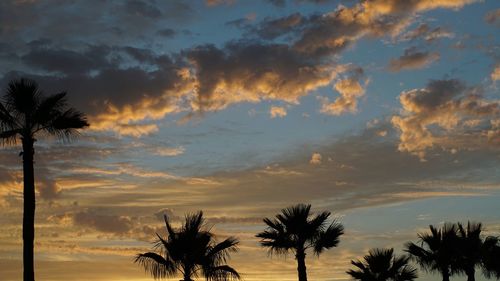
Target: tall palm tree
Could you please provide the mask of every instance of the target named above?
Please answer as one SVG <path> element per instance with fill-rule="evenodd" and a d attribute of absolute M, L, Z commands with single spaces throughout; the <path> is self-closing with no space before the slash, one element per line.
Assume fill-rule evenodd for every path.
<path fill-rule="evenodd" d="M 169 221 L 167 216 L 164 217 L 168 236 L 164 238 L 157 234 L 158 239 L 153 250 L 159 250 L 159 253 L 153 252 L 138 254 L 135 259 L 135 263 L 139 264 L 156 279 L 176 276 L 179 272 L 183 277 L 183 281 L 191 281 L 200 274 L 208 280 L 216 281 L 235 280 L 241 279 L 239 273 L 231 267 L 225 264 L 232 252 L 236 252 L 239 241 L 235 237 L 230 237 L 219 243 L 215 242 L 214 235 L 209 231 L 204 229 L 204 223 L 203 214 L 200 210 L 198 213 L 186 216 L 184 225 L 178 230 L 174 229 Z"/>
<path fill-rule="evenodd" d="M 64 139 L 69 139 L 77 133 L 77 129 L 83 128 L 89 125 L 84 114 L 72 108 L 67 108 L 66 96 L 65 92 L 45 97 L 34 80 L 20 79 L 9 82 L 5 95 L 0 102 L 0 138 L 3 144 L 15 144 L 20 138 L 22 145 L 23 169 L 23 182 L 24 186 L 23 197 L 24 202 L 23 219 L 23 277 L 25 281 L 34 281 L 34 242 L 35 194 L 34 171 L 33 165 L 35 137 L 40 134 L 54 135 Z"/>
<path fill-rule="evenodd" d="M 449 281 L 450 275 L 457 273 L 456 268 L 451 266 L 457 263 L 458 252 L 456 247 L 458 238 L 457 233 L 457 227 L 453 224 L 445 224 L 440 230 L 430 224 L 430 233 L 422 233 L 418 234 L 420 245 L 411 242 L 407 243 L 405 251 L 409 253 L 412 258 L 425 270 L 431 272 L 439 272 L 442 276 L 442 281 Z"/>
<path fill-rule="evenodd" d="M 306 250 L 312 248 L 313 252 L 318 256 L 326 249 L 336 247 L 339 243 L 339 238 L 344 232 L 343 226 L 335 220 L 328 225 L 328 219 L 331 213 L 327 211 L 318 214 L 311 218 L 311 205 L 298 204 L 284 209 L 277 215 L 275 219 L 265 218 L 264 221 L 267 225 L 267 229 L 255 236 L 261 239 L 261 246 L 268 247 L 271 254 L 285 255 L 290 251 L 294 252 L 298 264 L 297 268 L 299 281 L 307 281 L 306 264 L 305 265 Z"/>
<path fill-rule="evenodd" d="M 494 258 L 492 254 L 496 251 L 498 253 L 499 246 L 497 237 L 489 236 L 484 239 L 481 234 L 483 228 L 481 223 L 468 222 L 466 226 L 462 225 L 461 223 L 457 223 L 458 232 L 458 241 L 457 248 L 459 252 L 459 260 L 456 265 L 458 270 L 466 274 L 468 281 L 475 281 L 475 271 L 477 267 L 482 268 L 483 272 L 486 276 L 497 275 L 499 274 L 498 267 L 499 263 L 494 267 L 495 260 L 500 259 L 500 255 Z"/>
<path fill-rule="evenodd" d="M 364 256 L 364 261 L 356 260 L 358 261 L 351 261 L 351 264 L 358 268 L 356 270 L 352 269 L 347 271 L 346 273 L 352 276 L 354 279 L 362 281 L 412 281 L 417 278 L 417 274 L 416 269 L 409 264 L 410 257 L 405 255 L 399 256 L 394 256 L 394 249 L 371 249 L 368 254 Z"/>

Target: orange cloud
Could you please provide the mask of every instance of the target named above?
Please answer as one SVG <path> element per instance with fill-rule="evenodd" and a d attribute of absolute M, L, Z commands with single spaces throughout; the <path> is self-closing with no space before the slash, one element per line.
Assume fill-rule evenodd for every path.
<path fill-rule="evenodd" d="M 493 81 L 497 81 L 500 80 L 500 65 L 496 65 L 490 76 Z"/>
<path fill-rule="evenodd" d="M 440 147 L 444 149 L 476 148 L 481 145 L 494 144 L 488 141 L 488 135 L 494 136 L 497 132 L 495 125 L 489 121 L 496 119 L 500 116 L 500 101 L 484 99 L 474 88 L 468 88 L 460 80 L 433 80 L 425 88 L 406 91 L 401 93 L 400 100 L 403 110 L 401 115 L 392 116 L 392 123 L 400 132 L 400 142 L 398 147 L 400 151 L 405 151 L 417 155 L 423 160 L 426 150 L 435 147 Z"/>
<path fill-rule="evenodd" d="M 270 109 L 269 113 L 271 118 L 278 118 L 276 117 L 282 118 L 286 116 L 287 115 L 287 111 L 285 107 L 272 106 Z"/>

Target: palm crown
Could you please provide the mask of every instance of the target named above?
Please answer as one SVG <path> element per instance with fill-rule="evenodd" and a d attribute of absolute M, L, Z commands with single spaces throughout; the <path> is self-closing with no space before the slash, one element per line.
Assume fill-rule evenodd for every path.
<path fill-rule="evenodd" d="M 417 278 L 416 269 L 409 265 L 409 257 L 404 255 L 400 256 L 394 256 L 394 250 L 392 249 L 373 249 L 369 251 L 368 255 L 364 256 L 364 261 L 356 260 L 358 261 L 351 261 L 352 265 L 357 266 L 357 270 L 350 269 L 347 273 L 357 280 L 364 281 L 384 281 L 388 280 L 397 281 L 411 281 Z"/>
<path fill-rule="evenodd" d="M 456 225 L 452 224 L 446 224 L 440 229 L 430 225 L 430 233 L 419 233 L 420 246 L 414 243 L 410 242 L 406 244 L 406 250 L 417 263 L 424 269 L 431 272 L 440 272 L 444 281 L 447 281 L 452 273 L 456 273 L 457 268 L 451 265 L 457 264 L 459 254 L 456 246 L 458 239 L 456 232 L 457 230 Z"/>
<path fill-rule="evenodd" d="M 482 235 L 483 228 L 481 223 L 468 222 L 466 226 L 465 226 L 458 222 L 457 227 L 458 243 L 457 247 L 460 253 L 458 262 L 456 264 L 457 270 L 466 274 L 468 278 L 468 281 L 475 281 L 475 270 L 477 266 L 483 270 L 484 275 L 488 277 L 492 275 L 500 276 L 499 266 L 498 257 L 494 257 L 495 253 L 498 254 L 500 249 L 498 237 L 490 236 L 483 238 Z"/>
<path fill-rule="evenodd" d="M 239 242 L 236 238 L 230 237 L 219 243 L 215 242 L 213 234 L 209 231 L 203 229 L 204 223 L 203 214 L 201 211 L 195 214 L 186 216 L 185 224 L 177 231 L 171 225 L 167 217 L 165 216 L 165 223 L 168 236 L 164 238 L 157 234 L 158 239 L 154 248 L 161 253 L 151 252 L 143 253 L 136 256 L 135 262 L 143 266 L 155 279 L 169 277 L 174 277 L 177 273 L 181 273 L 186 281 L 192 280 L 191 278 L 200 275 L 204 276 L 208 280 L 220 281 L 227 280 L 235 280 L 240 278 L 238 272 L 231 267 L 225 264 L 231 253 L 237 251 L 237 245 Z"/>
<path fill-rule="evenodd" d="M 290 251 L 294 251 L 298 264 L 298 273 L 300 281 L 307 281 L 305 261 L 305 251 L 311 247 L 315 254 L 319 256 L 325 249 L 329 249 L 335 247 L 339 244 L 339 238 L 344 232 L 343 226 L 335 220 L 329 224 L 327 223 L 331 213 L 327 211 L 318 214 L 311 218 L 311 205 L 299 204 L 284 209 L 273 219 L 265 218 L 264 221 L 267 225 L 267 229 L 255 236 L 261 239 L 261 245 L 268 248 L 271 254 L 285 255 Z"/>
<path fill-rule="evenodd" d="M 327 221 L 331 213 L 326 211 L 316 215 L 311 219 L 311 205 L 298 204 L 298 205 L 289 207 L 282 210 L 280 214 L 276 215 L 276 219 L 265 218 L 264 221 L 268 227 L 264 232 L 257 234 L 257 237 L 261 238 L 261 245 L 269 248 L 271 253 L 284 254 L 291 250 L 301 249 L 304 250 L 312 248 L 315 254 L 320 255 L 324 249 L 328 249 L 337 246 L 339 242 L 339 238 L 344 232 L 343 226 L 334 220 L 330 225 L 327 225 Z"/>
<path fill-rule="evenodd" d="M 0 138 L 7 143 L 12 143 L 17 141 L 18 135 L 23 139 L 34 139 L 36 133 L 46 133 L 60 137 L 68 138 L 74 135 L 77 129 L 83 128 L 89 125 L 86 120 L 85 116 L 80 112 L 72 108 L 67 108 L 66 93 L 62 92 L 48 97 L 44 97 L 36 82 L 28 79 L 18 79 L 10 82 L 3 100 L 0 104 Z"/>

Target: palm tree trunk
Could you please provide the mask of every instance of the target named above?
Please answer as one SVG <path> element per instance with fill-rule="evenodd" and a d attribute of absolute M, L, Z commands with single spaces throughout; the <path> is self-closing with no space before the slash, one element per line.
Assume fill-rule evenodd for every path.
<path fill-rule="evenodd" d="M 34 142 L 32 138 L 22 138 L 23 152 L 23 175 L 24 185 L 23 198 L 24 202 L 23 219 L 23 281 L 34 281 L 34 237 L 35 231 L 34 227 L 35 211 L 35 188 L 34 179 L 33 156 L 34 152 L 33 145 Z"/>
<path fill-rule="evenodd" d="M 298 280 L 301 281 L 307 281 L 307 276 L 306 269 L 305 258 L 306 254 L 305 254 L 304 250 L 297 250 L 296 257 L 298 265 L 297 267 L 298 275 Z"/>
<path fill-rule="evenodd" d="M 443 279 L 441 280 L 445 281 L 449 281 L 450 279 L 449 273 L 448 269 L 444 269 L 446 270 L 442 270 L 442 277 Z"/>
<path fill-rule="evenodd" d="M 475 272 L 474 268 L 467 270 L 466 274 L 467 276 L 467 281 L 475 281 Z"/>

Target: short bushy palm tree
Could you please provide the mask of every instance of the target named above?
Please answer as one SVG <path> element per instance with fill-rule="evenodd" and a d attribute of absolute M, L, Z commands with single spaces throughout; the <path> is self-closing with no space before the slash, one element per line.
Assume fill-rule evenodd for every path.
<path fill-rule="evenodd" d="M 23 196 L 24 203 L 23 216 L 23 277 L 25 281 L 34 281 L 34 242 L 35 232 L 34 228 L 35 210 L 35 186 L 33 161 L 35 152 L 34 147 L 37 135 L 44 134 L 53 135 L 65 139 L 69 139 L 77 133 L 77 129 L 83 128 L 89 125 L 83 113 L 67 107 L 65 92 L 46 97 L 42 93 L 35 81 L 27 79 L 19 79 L 10 82 L 0 104 L 0 138 L 3 144 L 15 144 L 20 139 L 22 144 L 23 172 L 23 181 L 24 187 Z"/>
<path fill-rule="evenodd" d="M 354 279 L 362 281 L 412 281 L 417 278 L 417 274 L 416 269 L 409 264 L 409 257 L 405 255 L 399 256 L 394 256 L 394 249 L 371 249 L 368 254 L 364 256 L 364 261 L 356 260 L 358 261 L 351 261 L 352 265 L 357 266 L 356 270 L 352 269 L 347 271 L 346 273 L 352 276 Z"/>
<path fill-rule="evenodd" d="M 325 249 L 329 249 L 335 247 L 339 244 L 339 238 L 344 232 L 343 226 L 335 220 L 328 225 L 328 220 L 331 214 L 326 211 L 313 216 L 311 212 L 311 205 L 298 204 L 284 209 L 274 219 L 265 218 L 264 221 L 267 225 L 267 229 L 255 236 L 261 239 L 261 245 L 265 247 L 269 248 L 271 254 L 285 255 L 290 252 L 294 252 L 298 265 L 297 269 L 299 281 L 307 281 L 306 265 L 305 262 L 306 252 L 310 247 L 318 257 Z"/>
<path fill-rule="evenodd" d="M 231 253 L 237 251 L 238 240 L 234 237 L 230 237 L 219 243 L 215 242 L 214 235 L 209 231 L 204 229 L 204 223 L 203 214 L 201 211 L 195 214 L 186 216 L 184 225 L 178 230 L 174 229 L 166 216 L 164 217 L 167 231 L 167 237 L 163 238 L 157 234 L 158 239 L 153 250 L 159 250 L 161 253 L 151 252 L 139 254 L 135 257 L 135 262 L 139 264 L 156 279 L 169 277 L 173 277 L 180 273 L 183 277 L 183 281 L 192 281 L 194 277 L 201 275 L 208 280 L 219 281 L 240 279 L 239 273 L 231 267 L 225 264 Z"/>
<path fill-rule="evenodd" d="M 439 229 L 431 225 L 430 227 L 430 233 L 422 233 L 418 234 L 420 242 L 419 245 L 411 242 L 407 243 L 405 251 L 409 253 L 412 258 L 419 264 L 422 269 L 431 272 L 439 272 L 442 276 L 442 281 L 449 281 L 450 275 L 457 273 L 456 267 L 452 266 L 457 264 L 458 260 L 458 253 L 456 245 L 458 240 L 457 231 L 457 227 L 453 224 L 446 224 L 441 228 Z"/>
<path fill-rule="evenodd" d="M 482 268 L 483 266 L 483 273 L 487 278 L 496 277 L 496 279 L 500 279 L 500 238 L 492 236 L 485 237 L 483 249 L 486 249 L 483 253 Z"/>
<path fill-rule="evenodd" d="M 500 262 L 495 262 L 495 260 L 500 260 L 500 256 L 494 257 L 495 252 L 500 253 L 498 250 L 499 246 L 497 237 L 489 236 L 483 239 L 482 234 L 483 228 L 481 223 L 468 222 L 466 226 L 462 225 L 461 223 L 457 223 L 458 242 L 457 247 L 459 254 L 459 260 L 456 265 L 458 271 L 465 273 L 468 281 L 475 281 L 475 274 L 476 268 L 481 268 L 485 276 L 499 275 L 500 271 L 498 271 Z"/>

